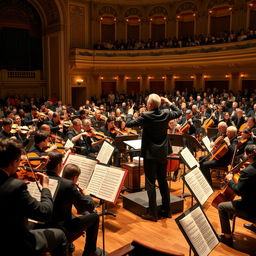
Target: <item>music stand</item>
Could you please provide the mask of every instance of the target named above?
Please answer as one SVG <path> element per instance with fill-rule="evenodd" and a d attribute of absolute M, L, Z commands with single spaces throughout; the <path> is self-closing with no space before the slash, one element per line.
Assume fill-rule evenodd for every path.
<path fill-rule="evenodd" d="M 200 150 L 202 150 L 203 152 L 204 148 L 203 147 L 197 139 L 193 136 L 187 134 L 183 134 L 184 144 L 184 146 L 188 147 L 190 151 L 194 153 L 195 157 L 196 156 L 196 152 Z"/>

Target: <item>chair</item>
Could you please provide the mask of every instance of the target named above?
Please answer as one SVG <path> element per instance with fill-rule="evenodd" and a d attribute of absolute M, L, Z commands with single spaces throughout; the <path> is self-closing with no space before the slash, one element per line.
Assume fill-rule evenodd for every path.
<path fill-rule="evenodd" d="M 256 224 L 256 217 L 252 218 L 254 217 L 247 217 L 236 214 L 233 215 L 232 224 L 232 231 L 231 229 L 232 234 L 233 234 L 235 230 L 235 226 L 236 218 L 240 218 L 246 221 Z"/>
<path fill-rule="evenodd" d="M 107 255 L 110 256 L 122 256 L 126 255 L 135 256 L 184 256 L 184 254 L 182 253 L 167 249 L 160 248 L 147 242 L 143 241 L 134 240 L 134 241 L 116 250 L 109 254 Z"/>

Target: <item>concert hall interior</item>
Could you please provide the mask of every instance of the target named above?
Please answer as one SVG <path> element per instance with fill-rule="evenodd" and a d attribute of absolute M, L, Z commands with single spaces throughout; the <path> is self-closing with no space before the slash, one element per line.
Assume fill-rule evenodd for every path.
<path fill-rule="evenodd" d="M 256 255 L 256 11 L 256 0 L 0 0 L 0 202 L 2 210 L 0 214 L 0 255 L 84 256 L 160 255 Z"/>

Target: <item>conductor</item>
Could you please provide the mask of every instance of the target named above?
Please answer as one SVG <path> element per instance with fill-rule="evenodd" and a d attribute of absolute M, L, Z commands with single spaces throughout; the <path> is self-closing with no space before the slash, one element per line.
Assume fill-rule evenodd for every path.
<path fill-rule="evenodd" d="M 157 222 L 158 218 L 158 214 L 156 200 L 155 181 L 158 180 L 159 187 L 162 198 L 162 207 L 159 217 L 167 218 L 171 216 L 170 201 L 170 197 L 167 180 L 166 179 L 166 170 L 167 162 L 166 158 L 170 147 L 167 134 L 168 122 L 181 116 L 182 112 L 166 98 L 160 96 L 156 94 L 150 94 L 147 101 L 147 111 L 137 118 L 133 120 L 133 113 L 134 111 L 133 106 L 128 112 L 126 126 L 127 127 L 141 126 L 143 129 L 142 138 L 141 155 L 144 159 L 144 167 L 146 186 L 149 202 L 149 212 L 145 215 L 140 216 L 144 219 Z M 160 109 L 161 102 L 169 106 L 165 109 Z"/>

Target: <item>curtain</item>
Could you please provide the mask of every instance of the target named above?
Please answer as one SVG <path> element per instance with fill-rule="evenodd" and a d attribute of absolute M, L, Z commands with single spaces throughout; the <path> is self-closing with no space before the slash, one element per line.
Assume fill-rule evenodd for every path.
<path fill-rule="evenodd" d="M 228 91 L 229 87 L 229 81 L 225 80 L 221 80 L 223 81 L 205 81 L 205 90 L 210 89 L 216 88 L 222 90 L 224 89 Z"/>
<path fill-rule="evenodd" d="M 193 37 L 194 35 L 194 21 L 186 22 L 188 21 L 179 21 L 179 38 L 186 37 Z"/>
<path fill-rule="evenodd" d="M 101 41 L 104 42 L 112 42 L 112 44 L 115 40 L 115 24 L 101 24 Z"/>
<path fill-rule="evenodd" d="M 139 41 L 140 37 L 139 39 L 139 32 L 140 28 L 139 25 L 127 25 L 127 41 Z"/>
<path fill-rule="evenodd" d="M 128 81 L 127 84 L 127 93 L 128 95 L 132 95 L 140 92 L 140 82 L 138 81 Z"/>
<path fill-rule="evenodd" d="M 250 10 L 250 22 L 249 29 L 251 30 L 255 30 L 256 28 L 256 10 Z"/>
<path fill-rule="evenodd" d="M 226 16 L 217 17 L 211 16 L 211 35 L 216 36 L 221 36 L 226 32 L 230 33 L 230 15 Z"/>
<path fill-rule="evenodd" d="M 150 92 L 160 94 L 164 92 L 164 81 L 150 81 Z"/>
<path fill-rule="evenodd" d="M 165 39 L 165 24 L 156 24 L 152 23 L 151 26 L 151 39 L 154 40 L 161 40 Z"/>

